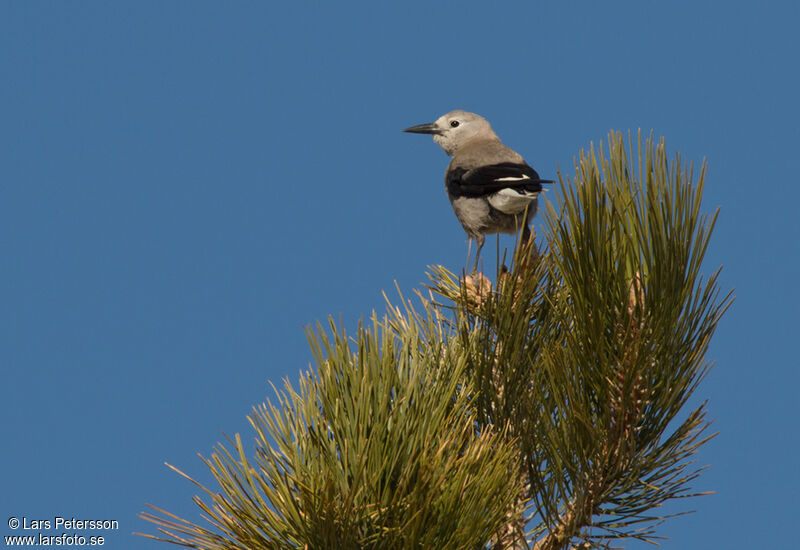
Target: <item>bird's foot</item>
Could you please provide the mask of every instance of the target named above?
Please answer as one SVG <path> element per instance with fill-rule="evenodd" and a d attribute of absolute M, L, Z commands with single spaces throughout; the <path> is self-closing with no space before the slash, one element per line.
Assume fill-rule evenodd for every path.
<path fill-rule="evenodd" d="M 488 277 L 487 277 L 481 273 L 473 272 L 472 274 L 465 277 L 464 284 L 467 298 L 472 302 L 481 305 L 488 299 L 492 291 L 492 284 Z"/>

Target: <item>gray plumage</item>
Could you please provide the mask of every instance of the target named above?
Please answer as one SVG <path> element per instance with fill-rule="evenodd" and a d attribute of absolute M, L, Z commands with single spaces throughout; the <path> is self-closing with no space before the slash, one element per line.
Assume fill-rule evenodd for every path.
<path fill-rule="evenodd" d="M 503 144 L 486 119 L 477 114 L 456 110 L 444 115 L 434 122 L 406 128 L 403 132 L 430 134 L 438 145 L 452 158 L 445 174 L 446 189 L 455 214 L 469 237 L 478 243 L 472 272 L 477 272 L 479 256 L 487 234 L 500 233 L 517 233 L 521 230 L 521 239 L 524 243 L 530 236 L 529 224 L 538 207 L 537 197 L 542 190 L 541 183 L 552 183 L 552 180 L 542 180 L 518 153 Z"/>

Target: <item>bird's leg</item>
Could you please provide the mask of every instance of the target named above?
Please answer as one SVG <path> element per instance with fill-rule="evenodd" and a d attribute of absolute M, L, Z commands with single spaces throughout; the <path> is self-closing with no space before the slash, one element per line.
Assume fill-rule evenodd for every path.
<path fill-rule="evenodd" d="M 522 233 L 520 239 L 520 244 L 522 245 L 526 244 L 529 239 L 530 239 L 531 233 L 530 229 L 528 225 L 528 224 L 523 222 L 523 228 Z"/>
<path fill-rule="evenodd" d="M 526 224 L 524 224 L 522 233 L 521 233 L 519 241 L 516 262 L 520 269 L 527 270 L 536 264 L 539 254 L 539 252 L 535 244 L 529 242 L 532 238 L 532 233 L 530 227 Z"/>
<path fill-rule="evenodd" d="M 465 266 L 469 266 L 470 264 L 471 253 L 472 239 L 470 236 L 468 239 L 468 253 L 466 262 Z"/>
<path fill-rule="evenodd" d="M 518 237 L 515 248 L 515 253 L 517 253 L 521 248 L 523 244 L 525 244 L 530 236 L 530 231 L 527 223 L 526 222 L 527 218 L 528 206 L 526 206 L 522 216 L 515 216 L 515 226 L 517 237 Z M 523 231 L 520 233 L 520 228 Z"/>
<path fill-rule="evenodd" d="M 519 240 L 519 244 L 525 244 L 530 237 L 531 231 L 530 233 L 528 214 L 530 205 L 526 205 L 521 217 L 516 218 L 517 221 L 521 221 L 522 228 L 522 232 Z"/>
<path fill-rule="evenodd" d="M 477 274 L 478 270 L 478 265 L 480 253 L 485 241 L 485 235 L 479 234 L 476 238 L 477 244 L 477 248 L 473 267 L 472 272 L 473 275 Z"/>

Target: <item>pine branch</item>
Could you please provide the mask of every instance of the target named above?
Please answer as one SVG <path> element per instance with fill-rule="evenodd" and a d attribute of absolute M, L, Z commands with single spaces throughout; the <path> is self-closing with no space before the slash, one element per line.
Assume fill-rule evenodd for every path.
<path fill-rule="evenodd" d="M 517 453 L 501 427 L 476 427 L 470 401 L 475 393 L 464 377 L 464 363 L 457 348 L 448 346 L 444 325 L 431 308 L 420 316 L 410 305 L 404 311 L 396 308 L 380 323 L 375 317 L 371 328 L 360 327 L 353 341 L 332 323 L 328 333 L 319 328 L 308 336 L 316 359 L 316 371 L 306 373 L 296 389 L 287 383 L 274 404 L 268 402 L 254 409 L 250 421 L 256 433 L 255 459 L 249 458 L 240 436 L 217 448 L 211 458 L 203 459 L 221 489 L 217 493 L 194 482 L 210 500 L 194 497 L 209 525 L 204 527 L 154 507 L 155 513 L 141 516 L 160 527 L 161 536 L 145 536 L 191 548 L 213 550 L 279 548 L 474 548 L 483 546 L 498 531 L 521 489 L 517 479 L 507 476 Z"/>
<path fill-rule="evenodd" d="M 460 279 L 443 268 L 434 268 L 432 290 L 453 304 L 462 339 L 473 333 L 484 335 L 480 346 L 470 350 L 469 370 L 481 392 L 478 416 L 485 424 L 510 425 L 508 433 L 517 439 L 527 471 L 530 506 L 541 521 L 530 533 L 537 549 L 566 549 L 577 539 L 591 545 L 618 538 L 654 539 L 653 527 L 665 518 L 648 513 L 670 499 L 691 496 L 688 487 L 702 470 L 692 468 L 692 457 L 706 440 L 705 404 L 693 411 L 669 434 L 668 429 L 708 370 L 704 355 L 718 321 L 730 303 L 730 295 L 719 297 L 716 274 L 705 280 L 698 274 L 716 217 L 699 214 L 705 167 L 694 185 L 691 171 L 683 168 L 679 157 L 668 163 L 664 143 L 638 143 L 638 175 L 620 135 L 610 134 L 608 158 L 602 146 L 580 155 L 573 180 L 560 175 L 561 210 L 548 205 L 545 215 L 545 251 L 521 250 L 510 273 L 500 266 L 496 291 L 487 280 Z"/>

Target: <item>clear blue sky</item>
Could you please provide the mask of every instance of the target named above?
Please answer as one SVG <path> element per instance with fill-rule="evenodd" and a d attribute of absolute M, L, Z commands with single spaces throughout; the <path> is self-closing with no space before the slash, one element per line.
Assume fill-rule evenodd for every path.
<path fill-rule="evenodd" d="M 302 327 L 332 314 L 349 324 L 383 306 L 382 290 L 419 288 L 429 264 L 463 267 L 467 243 L 446 199 L 441 176 L 448 158 L 428 139 L 399 132 L 456 108 L 479 112 L 547 178 L 570 166 L 579 149 L 604 138 L 610 129 L 652 129 L 689 160 L 709 162 L 705 210 L 722 209 L 708 257 L 707 272 L 724 263 L 722 286 L 736 288 L 736 302 L 721 325 L 708 355 L 717 364 L 696 394 L 708 399 L 719 436 L 699 454 L 699 463 L 712 465 L 695 487 L 718 493 L 686 504 L 698 513 L 669 521 L 661 530 L 665 548 L 779 548 L 790 544 L 800 484 L 797 390 L 800 384 L 796 346 L 800 245 L 798 159 L 800 76 L 800 10 L 794 2 L 627 1 L 617 2 L 425 2 L 16 2 L 1 0 L 0 15 L 0 437 L 0 535 L 10 534 L 6 517 L 51 518 L 56 515 L 119 520 L 120 531 L 106 532 L 108 548 L 153 548 L 159 546 L 129 534 L 153 528 L 135 516 L 147 501 L 196 520 L 195 488 L 163 466 L 165 460 L 207 480 L 196 453 L 208 454 L 223 433 L 252 435 L 244 417 L 271 393 L 267 381 L 294 380 L 310 359 Z M 494 257 L 494 239 L 488 239 L 486 257 Z"/>

